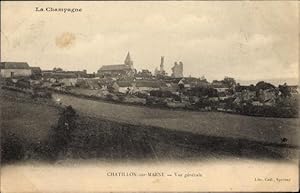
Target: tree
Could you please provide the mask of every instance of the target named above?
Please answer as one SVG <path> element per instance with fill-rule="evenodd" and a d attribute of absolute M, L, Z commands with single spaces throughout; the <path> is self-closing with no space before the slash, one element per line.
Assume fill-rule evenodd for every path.
<path fill-rule="evenodd" d="M 255 87 L 252 83 L 249 87 L 250 92 L 251 91 L 255 91 Z"/>
<path fill-rule="evenodd" d="M 2 128 L 1 131 L 1 158 L 0 156 L 2 164 L 5 163 L 12 161 L 20 160 L 24 157 L 25 153 L 24 142 L 18 137 L 13 133 L 5 132 Z"/>
<path fill-rule="evenodd" d="M 256 85 L 257 86 L 255 86 L 257 91 L 259 91 L 261 88 L 261 90 L 274 89 L 275 87 L 275 86 L 269 83 L 263 81 L 259 81 Z"/>
<path fill-rule="evenodd" d="M 234 78 L 229 77 L 225 77 L 222 82 L 224 83 L 222 84 L 224 84 L 230 88 L 236 85 L 236 82 Z"/>
<path fill-rule="evenodd" d="M 288 87 L 286 83 L 282 84 L 284 85 L 279 85 L 279 87 L 278 87 L 280 92 L 281 92 L 283 97 L 290 97 L 291 95 L 290 89 Z"/>
<path fill-rule="evenodd" d="M 57 67 L 53 68 L 53 71 L 58 72 L 60 72 L 64 70 L 61 68 L 55 68 Z"/>
<path fill-rule="evenodd" d="M 181 92 L 184 88 L 184 84 L 178 84 L 178 86 Z"/>
<path fill-rule="evenodd" d="M 73 130 L 77 127 L 76 121 L 78 117 L 77 113 L 76 112 L 72 107 L 73 106 L 67 106 L 63 111 L 58 121 L 58 123 L 56 127 L 54 127 L 50 134 L 50 141 L 49 145 L 51 148 L 50 152 L 55 158 L 61 150 L 62 151 L 66 149 L 68 144 L 71 140 L 71 134 Z"/>

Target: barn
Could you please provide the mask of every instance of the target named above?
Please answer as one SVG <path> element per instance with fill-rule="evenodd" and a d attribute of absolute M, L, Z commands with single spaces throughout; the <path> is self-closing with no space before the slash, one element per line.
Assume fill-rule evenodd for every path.
<path fill-rule="evenodd" d="M 1 62 L 0 67 L 0 76 L 4 78 L 21 77 L 27 77 L 32 75 L 32 70 L 29 66 L 28 63 L 24 62 Z"/>

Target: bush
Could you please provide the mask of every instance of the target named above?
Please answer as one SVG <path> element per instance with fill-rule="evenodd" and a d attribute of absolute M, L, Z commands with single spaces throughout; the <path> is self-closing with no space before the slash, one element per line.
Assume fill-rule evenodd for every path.
<path fill-rule="evenodd" d="M 17 81 L 16 86 L 17 87 L 23 89 L 29 89 L 31 86 L 29 81 L 24 79 L 21 79 Z"/>
<path fill-rule="evenodd" d="M 1 130 L 1 162 L 4 163 L 20 160 L 24 157 L 25 153 L 25 149 L 22 142 L 18 137 L 11 133 L 6 133 Z"/>
<path fill-rule="evenodd" d="M 158 97 L 162 97 L 163 93 L 162 91 L 158 90 L 151 90 L 150 92 L 150 96 Z"/>
<path fill-rule="evenodd" d="M 239 113 L 246 115 L 256 116 L 273 117 L 290 118 L 294 118 L 298 117 L 298 111 L 297 106 L 295 107 L 288 107 L 270 106 L 255 106 L 251 104 L 247 104 L 241 106 L 236 109 Z"/>
<path fill-rule="evenodd" d="M 111 94 L 107 94 L 106 97 L 107 100 L 112 101 L 113 99 L 113 95 Z"/>
<path fill-rule="evenodd" d="M 50 135 L 50 140 L 47 146 L 48 146 L 50 152 L 48 153 L 53 157 L 57 157 L 57 156 L 60 151 L 64 151 L 67 146 L 71 140 L 71 136 L 72 132 L 76 127 L 77 126 L 75 122 L 75 121 L 78 116 L 72 106 L 67 106 L 63 111 L 58 121 L 58 125 L 54 128 L 53 129 L 51 134 Z"/>
<path fill-rule="evenodd" d="M 192 88 L 188 91 L 184 93 L 185 95 L 192 96 L 196 96 L 201 97 L 205 96 L 212 97 L 218 97 L 218 93 L 216 89 L 208 87 L 194 87 Z"/>
<path fill-rule="evenodd" d="M 139 92 L 135 92 L 137 93 L 134 93 L 134 95 L 140 98 L 146 98 L 149 96 L 145 93 Z"/>
<path fill-rule="evenodd" d="M 217 107 L 218 103 L 219 102 L 210 101 L 206 98 L 201 98 L 195 105 L 199 108 L 201 109 L 207 107 L 212 107 L 210 108 L 215 109 Z"/>

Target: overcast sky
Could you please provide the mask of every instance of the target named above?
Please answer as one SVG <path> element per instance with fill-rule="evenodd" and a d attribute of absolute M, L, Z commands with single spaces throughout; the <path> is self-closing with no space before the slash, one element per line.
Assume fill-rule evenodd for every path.
<path fill-rule="evenodd" d="M 86 69 L 90 72 L 96 72 L 102 65 L 123 63 L 127 52 L 130 51 L 134 63 L 134 67 L 138 69 L 147 69 L 154 71 L 155 67 L 159 67 L 160 56 L 165 56 L 165 69 L 170 75 L 170 69 L 175 61 L 182 61 L 184 65 L 184 75 L 198 77 L 205 75 L 209 80 L 216 79 L 221 79 L 225 76 L 231 76 L 240 79 L 298 78 L 298 2 L 279 2 L 275 1 L 251 2 L 246 1 L 234 2 L 221 2 L 215 1 L 189 2 L 167 1 L 165 2 L 11 2 L 1 2 L 1 61 L 26 61 L 32 66 L 39 66 L 43 69 L 51 69 L 55 67 L 61 67 L 66 70 L 79 70 Z M 34 7 L 77 8 L 83 8 L 81 13 L 36 12 Z"/>

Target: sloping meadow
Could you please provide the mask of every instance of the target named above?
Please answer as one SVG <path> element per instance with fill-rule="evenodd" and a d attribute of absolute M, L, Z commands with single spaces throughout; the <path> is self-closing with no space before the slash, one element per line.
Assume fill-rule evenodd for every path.
<path fill-rule="evenodd" d="M 124 123 L 100 118 L 93 117 L 77 112 L 71 106 L 63 107 L 57 106 L 49 101 L 38 101 L 26 96 L 19 96 L 14 92 L 9 91 L 9 93 L 1 94 L 2 119 L 1 130 L 1 145 L 2 163 L 7 163 L 17 161 L 22 161 L 33 160 L 55 162 L 60 160 L 73 159 L 97 159 L 111 162 L 112 161 L 120 162 L 127 161 L 156 160 L 201 160 L 229 158 L 239 159 L 243 157 L 254 159 L 293 159 L 296 155 L 296 151 L 294 147 L 289 147 L 285 146 L 279 147 L 275 144 L 271 144 L 243 139 L 224 137 L 202 135 L 190 132 L 137 124 Z"/>

